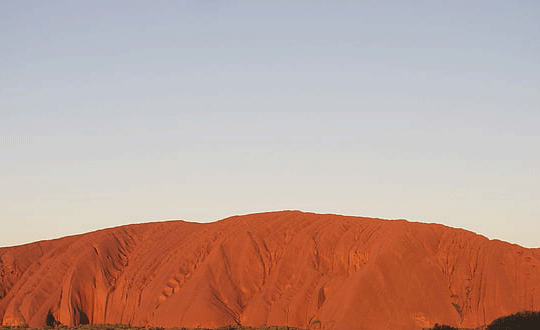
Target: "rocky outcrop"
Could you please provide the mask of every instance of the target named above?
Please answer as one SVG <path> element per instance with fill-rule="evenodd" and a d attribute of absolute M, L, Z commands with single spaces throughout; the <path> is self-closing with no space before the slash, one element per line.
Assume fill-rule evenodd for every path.
<path fill-rule="evenodd" d="M 540 309 L 540 251 L 486 238 L 467 231 L 434 224 L 413 223 L 402 220 L 387 220 L 285 211 L 233 217 L 217 222 L 204 224 L 175 221 L 124 226 L 56 240 L 0 249 L 0 316 L 3 325 L 44 326 L 48 316 L 66 325 L 90 323 L 116 323 L 168 327 L 216 327 L 231 324 L 251 325 L 285 325 L 303 328 L 348 330 L 417 329 L 439 323 L 463 327 L 474 327 L 488 323 L 501 316 L 521 311 Z"/>

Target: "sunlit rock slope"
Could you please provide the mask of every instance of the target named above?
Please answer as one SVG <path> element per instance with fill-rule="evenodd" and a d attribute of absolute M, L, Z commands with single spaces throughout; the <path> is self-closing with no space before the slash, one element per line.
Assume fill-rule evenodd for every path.
<path fill-rule="evenodd" d="M 3 325 L 44 326 L 49 311 L 61 324 L 74 325 L 82 323 L 116 323 L 170 327 L 214 327 L 231 324 L 252 325 L 287 325 L 301 328 L 346 330 L 417 329 L 439 323 L 465 327 L 474 327 L 488 323 L 498 317 L 520 311 L 540 309 L 540 251 L 486 238 L 467 231 L 434 224 L 284 211 L 233 217 L 207 224 L 176 221 L 131 225 L 48 241 L 0 249 L 0 317 Z"/>

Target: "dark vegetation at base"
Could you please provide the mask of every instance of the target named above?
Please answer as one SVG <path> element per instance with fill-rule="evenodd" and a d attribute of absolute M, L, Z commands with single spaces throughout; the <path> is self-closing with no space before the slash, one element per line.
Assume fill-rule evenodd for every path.
<path fill-rule="evenodd" d="M 468 328 L 458 328 L 447 325 L 440 325 L 436 323 L 433 328 L 425 328 L 422 330 L 485 330 L 485 326 L 477 328 L 472 329 Z"/>
<path fill-rule="evenodd" d="M 540 312 L 525 311 L 498 318 L 488 325 L 483 327 L 477 329 L 494 330 L 540 330 Z M 461 330 L 458 328 L 453 327 L 446 325 L 442 325 L 434 324 L 436 325 L 429 330 Z"/>
<path fill-rule="evenodd" d="M 49 330 L 53 328 L 60 330 L 303 330 L 298 328 L 283 326 L 262 326 L 257 328 L 237 325 L 233 326 L 225 326 L 213 329 L 203 328 L 186 328 L 182 327 L 180 328 L 176 327 L 172 328 L 152 327 L 144 327 L 119 324 L 86 324 L 73 327 L 67 327 L 54 320 L 55 325 L 42 328 L 30 328 L 26 326 L 4 326 L 0 327 L 0 330 Z M 53 321 L 51 320 L 48 316 L 47 321 Z"/>
<path fill-rule="evenodd" d="M 522 312 L 499 318 L 492 322 L 485 330 L 505 330 L 509 329 L 514 330 L 514 329 L 519 330 L 536 330 L 540 329 L 540 312 L 532 312 L 528 311 L 526 312 Z"/>
<path fill-rule="evenodd" d="M 256 328 L 238 325 L 234 326 L 225 326 L 214 329 L 202 328 L 169 328 L 167 329 L 159 327 L 137 327 L 129 325 L 115 324 L 99 324 L 91 325 L 87 324 L 74 327 L 68 327 L 60 324 L 50 312 L 46 320 L 47 328 L 37 328 L 46 330 L 54 328 L 61 330 L 302 330 L 298 328 L 283 326 L 263 326 Z M 480 327 L 474 330 L 540 330 L 540 312 L 526 311 L 502 317 L 495 320 L 489 325 Z M 425 329 L 428 330 L 464 330 L 466 329 L 443 325 L 435 324 L 433 328 Z M 14 327 L 2 326 L 0 330 L 27 330 L 31 328 L 24 326 Z"/>

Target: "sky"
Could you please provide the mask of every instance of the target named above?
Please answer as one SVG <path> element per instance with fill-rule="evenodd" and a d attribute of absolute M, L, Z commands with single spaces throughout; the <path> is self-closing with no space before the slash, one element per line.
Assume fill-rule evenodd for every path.
<path fill-rule="evenodd" d="M 0 247 L 76 234 L 125 224 L 173 219 L 208 222 L 239 214 L 279 210 L 293 210 L 439 223 L 529 247 L 540 246 L 540 1 L 211 1 L 0 1 Z"/>

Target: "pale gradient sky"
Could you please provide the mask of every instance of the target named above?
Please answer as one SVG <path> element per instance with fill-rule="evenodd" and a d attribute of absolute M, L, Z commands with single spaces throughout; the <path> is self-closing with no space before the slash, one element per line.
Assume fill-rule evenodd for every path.
<path fill-rule="evenodd" d="M 536 1 L 398 1 L 267 1 L 4 1 L 0 2 L 0 247 L 131 223 L 175 219 L 207 222 L 238 214 L 287 209 L 441 223 L 530 247 L 540 247 L 540 2 Z"/>

